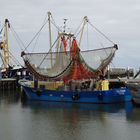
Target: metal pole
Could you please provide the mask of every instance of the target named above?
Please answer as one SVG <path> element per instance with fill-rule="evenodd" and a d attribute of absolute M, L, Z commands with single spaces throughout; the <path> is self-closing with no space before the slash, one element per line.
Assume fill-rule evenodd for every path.
<path fill-rule="evenodd" d="M 80 47 L 82 37 L 83 35 L 84 27 L 85 25 L 88 21 L 88 19 L 86 15 L 84 18 L 84 23 L 83 24 L 81 33 L 79 41 L 79 45 Z"/>
<path fill-rule="evenodd" d="M 4 64 L 5 62 L 4 67 L 7 68 L 10 63 L 10 54 L 9 43 L 8 32 L 8 28 L 10 28 L 10 25 L 8 19 L 5 19 L 5 42 L 4 46 L 5 44 L 4 49 Z"/>
<path fill-rule="evenodd" d="M 51 59 L 51 68 L 52 66 L 52 39 L 51 26 L 50 15 L 51 17 L 51 12 L 48 12 L 48 16 L 49 26 L 49 35 L 50 47 Z"/>

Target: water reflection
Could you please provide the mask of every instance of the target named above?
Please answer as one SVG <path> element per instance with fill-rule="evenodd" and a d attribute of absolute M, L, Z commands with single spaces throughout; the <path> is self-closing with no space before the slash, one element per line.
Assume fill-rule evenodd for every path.
<path fill-rule="evenodd" d="M 139 122 L 140 122 L 140 107 L 138 107 L 134 106 L 131 112 L 126 114 L 128 115 L 126 116 L 128 121 Z"/>
<path fill-rule="evenodd" d="M 49 102 L 27 102 L 23 104 L 22 105 L 23 108 L 29 108 L 32 110 L 33 116 L 35 116 L 39 119 L 43 119 L 45 124 L 49 127 L 49 129 L 53 131 L 54 136 L 58 139 L 67 139 L 70 137 L 77 140 L 80 139 L 93 139 L 93 135 L 95 139 L 114 139 L 113 136 L 117 129 L 119 136 L 122 130 L 119 133 L 119 129 L 121 129 L 123 122 L 125 125 L 125 121 L 128 115 L 132 113 L 133 107 L 131 103 L 132 102 L 129 102 L 125 104 L 111 104 L 107 105 L 89 104 L 75 104 L 69 103 Z M 105 130 L 107 134 L 103 134 Z M 53 134 L 50 132 L 49 130 L 49 134 Z M 40 123 L 39 126 L 41 126 Z M 40 116 L 41 113 L 41 118 Z"/>
<path fill-rule="evenodd" d="M 20 96 L 20 92 L 19 91 L 11 90 L 0 90 L 0 103 L 3 102 L 6 104 L 7 103 L 8 104 L 12 103 L 16 103 L 19 102 Z"/>
<path fill-rule="evenodd" d="M 1 92 L 0 90 L 0 102 L 4 101 L 4 102 L 8 104 L 15 103 L 21 103 L 21 107 L 24 108 L 29 108 L 33 110 L 40 110 L 40 112 L 46 110 L 62 110 L 71 111 L 75 110 L 88 112 L 89 111 L 95 111 L 107 113 L 116 113 L 122 110 L 126 110 L 124 111 L 133 113 L 132 108 L 133 110 L 133 106 L 131 102 L 116 104 L 86 104 L 72 103 L 58 102 L 54 102 L 36 101 L 30 101 L 22 102 L 20 99 L 20 92 L 18 91 L 6 91 L 2 90 Z"/>
<path fill-rule="evenodd" d="M 31 108 L 35 110 L 46 109 L 56 109 L 67 110 L 69 111 L 75 109 L 73 110 L 91 111 L 89 110 L 95 111 L 106 112 L 111 113 L 115 113 L 122 109 L 130 110 L 132 107 L 132 103 L 130 102 L 126 103 L 114 104 L 85 104 L 73 103 L 57 102 L 51 102 L 35 101 L 27 101 L 22 103 L 22 107 L 27 107 Z"/>
<path fill-rule="evenodd" d="M 123 104 L 111 104 L 107 105 L 99 104 L 101 105 L 95 104 L 81 104 L 71 103 L 49 102 L 41 102 L 33 101 L 21 102 L 19 97 L 19 93 L 13 92 L 8 92 L 4 93 L 0 92 L 0 130 L 1 139 L 14 140 L 19 139 L 42 140 L 47 139 L 56 140 L 60 140 L 73 139 L 78 140 L 80 139 L 85 140 L 102 139 L 106 140 L 110 139 L 115 140 L 119 140 L 117 139 L 123 140 L 140 139 L 139 133 L 140 127 L 140 109 L 133 106 L 131 102 Z"/>

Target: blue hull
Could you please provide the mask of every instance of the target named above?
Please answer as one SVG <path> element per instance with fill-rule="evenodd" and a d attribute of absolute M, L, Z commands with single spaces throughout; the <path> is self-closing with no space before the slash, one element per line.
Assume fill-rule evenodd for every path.
<path fill-rule="evenodd" d="M 33 100 L 48 101 L 65 102 L 85 103 L 90 103 L 105 104 L 122 102 L 131 101 L 132 97 L 129 90 L 126 88 L 111 89 L 106 91 L 82 91 L 78 92 L 70 91 L 58 91 L 54 90 L 38 89 L 28 87 L 24 86 L 22 86 L 24 91 L 25 91 L 26 95 L 29 100 Z"/>

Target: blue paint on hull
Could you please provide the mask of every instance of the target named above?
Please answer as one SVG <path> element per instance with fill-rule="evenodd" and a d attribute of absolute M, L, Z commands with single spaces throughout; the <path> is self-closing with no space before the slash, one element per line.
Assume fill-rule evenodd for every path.
<path fill-rule="evenodd" d="M 106 91 L 82 91 L 78 92 L 70 91 L 58 91 L 54 90 L 38 89 L 28 87 L 24 86 L 23 85 L 23 90 L 24 90 L 26 94 L 28 99 L 33 100 L 48 101 L 65 102 L 85 103 L 93 103 L 102 104 L 117 103 L 122 102 L 131 101 L 132 97 L 129 90 L 126 87 L 122 88 L 111 89 Z"/>

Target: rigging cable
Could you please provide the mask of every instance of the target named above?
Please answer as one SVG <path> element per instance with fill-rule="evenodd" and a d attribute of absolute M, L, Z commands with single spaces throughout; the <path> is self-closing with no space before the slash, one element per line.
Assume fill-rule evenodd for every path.
<path fill-rule="evenodd" d="M 2 65 L 4 65 L 4 60 L 2 55 L 0 51 L 0 56 L 3 63 Z"/>
<path fill-rule="evenodd" d="M 16 31 L 14 30 L 13 26 L 10 24 L 10 26 L 11 28 L 10 28 L 13 35 L 17 41 L 18 44 L 18 43 L 21 50 L 23 50 L 23 48 L 21 47 L 21 44 L 25 48 L 25 46 L 21 39 L 20 39 L 19 35 L 16 33 Z M 16 59 L 13 54 L 9 51 L 10 54 L 12 58 L 13 57 L 15 60 L 13 60 L 16 63 L 17 60 L 17 63 L 23 67 L 21 63 Z M 15 60 L 16 60 L 16 61 Z"/>
<path fill-rule="evenodd" d="M 53 48 L 55 44 L 58 40 L 60 38 L 60 34 L 55 41 L 52 46 L 49 50 L 48 52 L 40 63 L 38 67 L 40 67 L 50 52 L 52 48 Z"/>
<path fill-rule="evenodd" d="M 20 66 L 24 67 L 18 60 L 18 58 L 17 60 L 11 52 L 10 53 L 11 57 L 15 58 L 13 59 L 12 59 L 16 64 L 16 60 L 17 62 Z M 14 61 L 14 59 L 15 59 L 15 60 Z"/>
<path fill-rule="evenodd" d="M 25 48 L 25 46 L 15 31 L 11 24 L 10 25 L 12 26 L 10 26 L 12 30 L 11 31 L 13 35 L 17 41 L 17 43 L 19 44 L 21 51 L 22 49 L 22 47 L 20 45 L 22 44 Z M 14 57 L 10 51 L 9 52 L 10 54 L 18 63 L 19 64 L 22 66 L 20 62 Z M 3 59 L 1 54 L 0 53 L 2 61 L 4 62 L 4 59 Z M 3 29 L 5 27 L 1 28 Z M 13 29 L 13 33 L 12 31 Z M 0 33 L 1 33 L 1 32 L 0 31 Z M 20 42 L 19 43 L 19 41 L 20 41 Z M 1 30 L 1 31 L 2 31 L 2 30 Z"/>
<path fill-rule="evenodd" d="M 35 43 L 31 52 L 33 52 L 34 51 L 38 41 L 41 33 L 41 31 L 40 31 L 36 39 Z M 43 25 L 47 20 L 47 13 L 43 22 Z"/>
<path fill-rule="evenodd" d="M 76 35 L 76 38 L 78 35 L 76 35 L 76 33 L 79 34 L 78 30 L 79 31 L 79 29 L 82 30 L 80 29 L 84 21 L 84 19 L 81 21 L 80 25 L 77 27 L 77 29 L 75 30 L 75 33 L 74 33 Z M 78 33 L 77 32 L 78 32 Z"/>
<path fill-rule="evenodd" d="M 39 35 L 41 31 L 44 27 L 48 21 L 46 21 L 39 30 L 31 40 L 24 50 L 24 51 L 28 48 L 35 38 Z"/>
<path fill-rule="evenodd" d="M 98 32 L 107 39 L 107 40 L 115 45 L 116 44 L 103 33 L 98 29 L 89 21 L 87 22 Z"/>
<path fill-rule="evenodd" d="M 4 27 L 4 25 L 0 31 L 0 35 L 2 32 Z"/>
<path fill-rule="evenodd" d="M 79 27 L 80 30 L 79 31 L 75 36 L 77 37 L 82 31 L 83 30 L 81 26 L 82 25 L 84 21 L 83 19 L 83 21 Z M 81 27 L 81 30 L 80 28 Z M 78 31 L 78 30 L 77 29 L 77 31 Z"/>
<path fill-rule="evenodd" d="M 88 33 L 89 35 L 88 27 L 88 23 L 87 25 L 87 49 L 89 49 L 89 38 Z"/>
<path fill-rule="evenodd" d="M 105 47 L 97 35 L 96 33 L 95 36 L 98 42 L 104 50 L 106 54 L 107 55 L 108 55 L 107 50 L 103 48 L 105 48 Z M 88 24 L 89 24 L 89 23 L 88 22 Z"/>
<path fill-rule="evenodd" d="M 23 41 L 20 39 L 19 35 L 17 33 L 11 24 L 11 28 L 12 30 L 11 31 L 14 37 L 14 36 L 20 48 L 23 51 L 23 49 L 22 46 L 24 47 L 25 50 L 26 46 L 24 45 Z M 23 45 L 21 46 L 21 45 Z"/>
<path fill-rule="evenodd" d="M 56 27 L 58 31 L 62 32 L 63 31 L 59 28 L 60 27 L 56 25 L 58 24 L 56 24 L 54 19 L 51 13 L 51 19 L 52 19 L 51 23 Z"/>
<path fill-rule="evenodd" d="M 54 46 L 60 37 L 60 35 L 58 35 L 57 39 L 55 41 L 52 46 L 49 50 L 48 52 L 40 63 L 39 66 L 40 67 L 46 58 L 48 54 L 49 54 L 51 50 Z M 58 31 L 62 32 L 62 30 L 56 25 L 54 20 L 52 16 L 51 14 L 51 17 L 53 21 L 50 22 L 58 29 Z"/>
<path fill-rule="evenodd" d="M 103 33 L 98 29 L 88 20 L 87 22 L 98 32 L 105 38 L 110 42 L 115 45 L 116 44 Z M 108 54 L 106 49 L 105 48 L 104 50 L 106 54 L 107 56 Z M 102 47 L 103 45 L 103 49 L 104 48 L 103 44 L 99 41 L 101 45 Z M 98 36 L 96 34 L 97 39 L 99 40 Z"/>
<path fill-rule="evenodd" d="M 35 43 L 31 52 L 33 52 L 34 51 L 36 46 L 39 39 L 40 35 L 41 32 L 40 32 L 37 37 Z"/>

